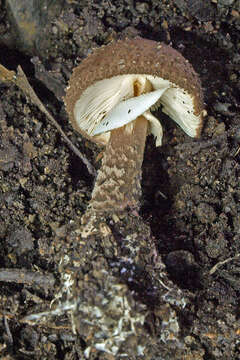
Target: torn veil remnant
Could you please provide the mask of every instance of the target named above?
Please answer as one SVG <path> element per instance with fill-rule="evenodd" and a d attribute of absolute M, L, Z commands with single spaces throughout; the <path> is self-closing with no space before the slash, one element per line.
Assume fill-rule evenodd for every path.
<path fill-rule="evenodd" d="M 98 173 L 89 208 L 95 211 L 120 212 L 127 207 L 138 209 L 141 192 L 141 171 L 146 137 L 150 132 L 156 138 L 156 147 L 162 144 L 162 128 L 160 122 L 152 115 L 151 110 L 162 106 L 162 111 L 178 123 L 181 128 L 191 137 L 198 137 L 201 131 L 203 119 L 203 97 L 199 78 L 187 60 L 179 52 L 164 44 L 138 37 L 134 39 L 118 41 L 97 49 L 85 59 L 74 70 L 67 91 L 65 101 L 67 111 L 74 128 L 87 138 L 96 143 L 105 146 L 105 150 L 101 167 Z"/>

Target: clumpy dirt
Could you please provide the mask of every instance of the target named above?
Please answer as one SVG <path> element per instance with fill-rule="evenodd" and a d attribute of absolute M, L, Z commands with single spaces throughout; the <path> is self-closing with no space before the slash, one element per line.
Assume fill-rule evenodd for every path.
<path fill-rule="evenodd" d="M 10 27 L 4 3 L 0 1 L 1 19 L 0 34 L 4 35 L 4 42 L 0 42 L 0 63 L 12 70 L 21 64 L 31 84 L 44 104 L 57 120 L 71 140 L 97 169 L 101 157 L 96 147 L 76 134 L 70 126 L 61 98 L 73 68 L 95 48 L 118 38 L 140 36 L 170 44 L 188 59 L 200 76 L 203 85 L 207 114 L 201 138 L 197 140 L 190 139 L 166 116 L 159 111 L 156 115 L 161 118 L 164 130 L 163 147 L 155 148 L 153 138 L 148 138 L 143 166 L 141 220 L 150 227 L 158 254 L 162 257 L 168 276 L 177 287 L 188 294 L 190 300 L 184 309 L 178 312 L 182 350 L 161 342 L 161 328 L 156 311 L 147 322 L 146 330 L 151 338 L 147 359 L 236 360 L 240 358 L 239 266 L 240 252 L 240 94 L 240 0 L 201 0 L 151 1 L 112 0 L 92 1 L 67 1 L 60 15 L 52 21 L 49 27 L 49 47 L 39 50 L 35 45 L 27 51 L 15 47 L 7 37 Z M 66 314 L 52 323 L 32 326 L 21 320 L 28 314 L 48 310 L 60 283 L 58 270 L 65 239 L 73 227 L 77 228 L 90 198 L 94 180 L 78 157 L 70 150 L 57 131 L 41 112 L 13 85 L 0 82 L 0 282 L 0 354 L 2 359 L 82 359 L 86 343 L 74 335 Z M 90 359 L 115 359 L 108 354 L 95 352 Z M 132 353 L 130 359 L 139 358 Z"/>

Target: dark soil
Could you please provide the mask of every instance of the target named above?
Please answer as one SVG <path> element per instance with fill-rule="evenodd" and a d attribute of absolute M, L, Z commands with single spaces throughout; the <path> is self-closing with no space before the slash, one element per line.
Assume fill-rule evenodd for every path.
<path fill-rule="evenodd" d="M 72 141 L 95 167 L 99 167 L 97 148 L 74 132 L 68 120 L 62 101 L 62 96 L 72 70 L 92 49 L 118 38 L 140 36 L 170 44 L 189 60 L 200 77 L 203 85 L 207 114 L 201 138 L 197 140 L 191 139 L 166 116 L 159 112 L 164 129 L 163 147 L 155 148 L 153 138 L 148 138 L 143 166 L 141 218 L 149 225 L 171 280 L 180 288 L 192 293 L 192 301 L 179 316 L 181 320 L 181 334 L 185 349 L 176 359 L 233 360 L 240 359 L 240 313 L 239 309 L 240 283 L 240 187 L 239 183 L 240 167 L 240 0 L 170 0 L 141 2 L 129 0 L 109 0 L 67 1 L 59 16 L 53 19 L 48 27 L 48 47 L 28 46 L 27 50 L 11 38 L 10 31 L 11 27 L 5 7 L 5 2 L 0 0 L 0 63 L 14 71 L 20 63 L 35 91 Z M 78 157 L 69 149 L 55 128 L 24 95 L 16 86 L 4 83 L 0 83 L 0 271 L 0 359 L 82 359 L 78 349 L 84 349 L 84 343 L 72 334 L 70 325 L 62 319 L 51 327 L 43 325 L 33 327 L 20 321 L 25 315 L 48 309 L 59 284 L 58 266 L 61 257 L 59 251 L 69 228 L 79 223 L 90 198 L 94 180 Z M 174 359 L 159 352 L 158 343 L 162 334 L 155 333 L 155 345 L 150 352 L 149 359 Z M 113 359 L 106 354 L 94 356 L 90 359 Z M 36 271 L 44 275 L 39 278 L 33 278 Z"/>

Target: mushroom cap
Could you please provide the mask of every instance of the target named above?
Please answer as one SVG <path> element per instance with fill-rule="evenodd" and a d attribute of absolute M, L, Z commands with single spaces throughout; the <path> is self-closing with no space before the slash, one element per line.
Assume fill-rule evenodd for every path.
<path fill-rule="evenodd" d="M 96 97 L 98 91 L 98 98 L 94 101 L 101 105 L 104 92 L 108 92 L 110 96 L 114 96 L 114 92 L 118 91 L 120 85 L 119 78 L 124 79 L 124 85 L 120 84 L 124 91 L 110 106 L 109 111 L 120 102 L 134 96 L 132 89 L 127 90 L 127 86 L 137 81 L 139 76 L 146 77 L 152 84 L 154 90 L 165 87 L 166 91 L 157 103 L 163 105 L 163 111 L 176 121 L 188 135 L 195 137 L 200 136 L 203 120 L 203 95 L 200 81 L 198 76 L 189 62 L 177 51 L 168 45 L 154 41 L 138 37 L 133 39 L 120 40 L 101 47 L 96 49 L 75 68 L 69 82 L 65 99 L 66 110 L 75 129 L 87 138 L 98 143 L 106 144 L 106 139 L 100 135 L 92 136 L 93 127 L 90 132 L 85 128 L 81 128 L 81 122 L 85 112 L 91 105 L 89 97 Z M 96 122 L 97 124 L 106 116 L 102 114 L 107 107 L 104 104 L 101 116 Z M 109 79 L 113 79 L 113 88 L 112 91 Z M 95 103 L 94 115 L 95 119 L 98 116 L 96 112 L 96 105 Z M 82 114 L 76 117 L 78 111 Z M 123 75 L 132 75 L 130 76 L 120 77 Z M 86 109 L 81 110 L 84 106 L 84 102 Z M 104 100 L 106 103 L 106 96 Z"/>

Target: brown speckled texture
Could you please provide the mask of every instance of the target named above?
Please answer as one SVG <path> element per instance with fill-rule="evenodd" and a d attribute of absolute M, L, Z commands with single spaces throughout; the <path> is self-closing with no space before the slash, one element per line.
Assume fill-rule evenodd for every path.
<path fill-rule="evenodd" d="M 120 40 L 94 50 L 95 51 L 86 58 L 74 69 L 69 84 L 65 100 L 66 108 L 72 123 L 76 130 L 86 137 L 89 138 L 78 126 L 75 121 L 73 111 L 76 102 L 86 88 L 98 81 L 104 79 L 119 75 L 130 74 L 147 74 L 163 78 L 172 82 L 189 93 L 194 99 L 195 115 L 199 115 L 203 109 L 203 95 L 199 78 L 189 62 L 177 51 L 166 44 L 138 37 L 133 39 Z M 201 123 L 198 133 L 200 133 L 202 125 Z"/>
<path fill-rule="evenodd" d="M 127 206 L 138 211 L 140 204 L 139 200 L 141 195 L 141 170 L 145 145 L 145 141 L 147 134 L 148 122 L 145 118 L 141 116 L 134 122 L 132 131 L 127 131 L 125 127 L 113 130 L 102 159 L 102 165 L 98 172 L 87 213 L 83 217 L 87 219 L 97 212 L 99 217 L 105 214 L 123 212 Z"/>

